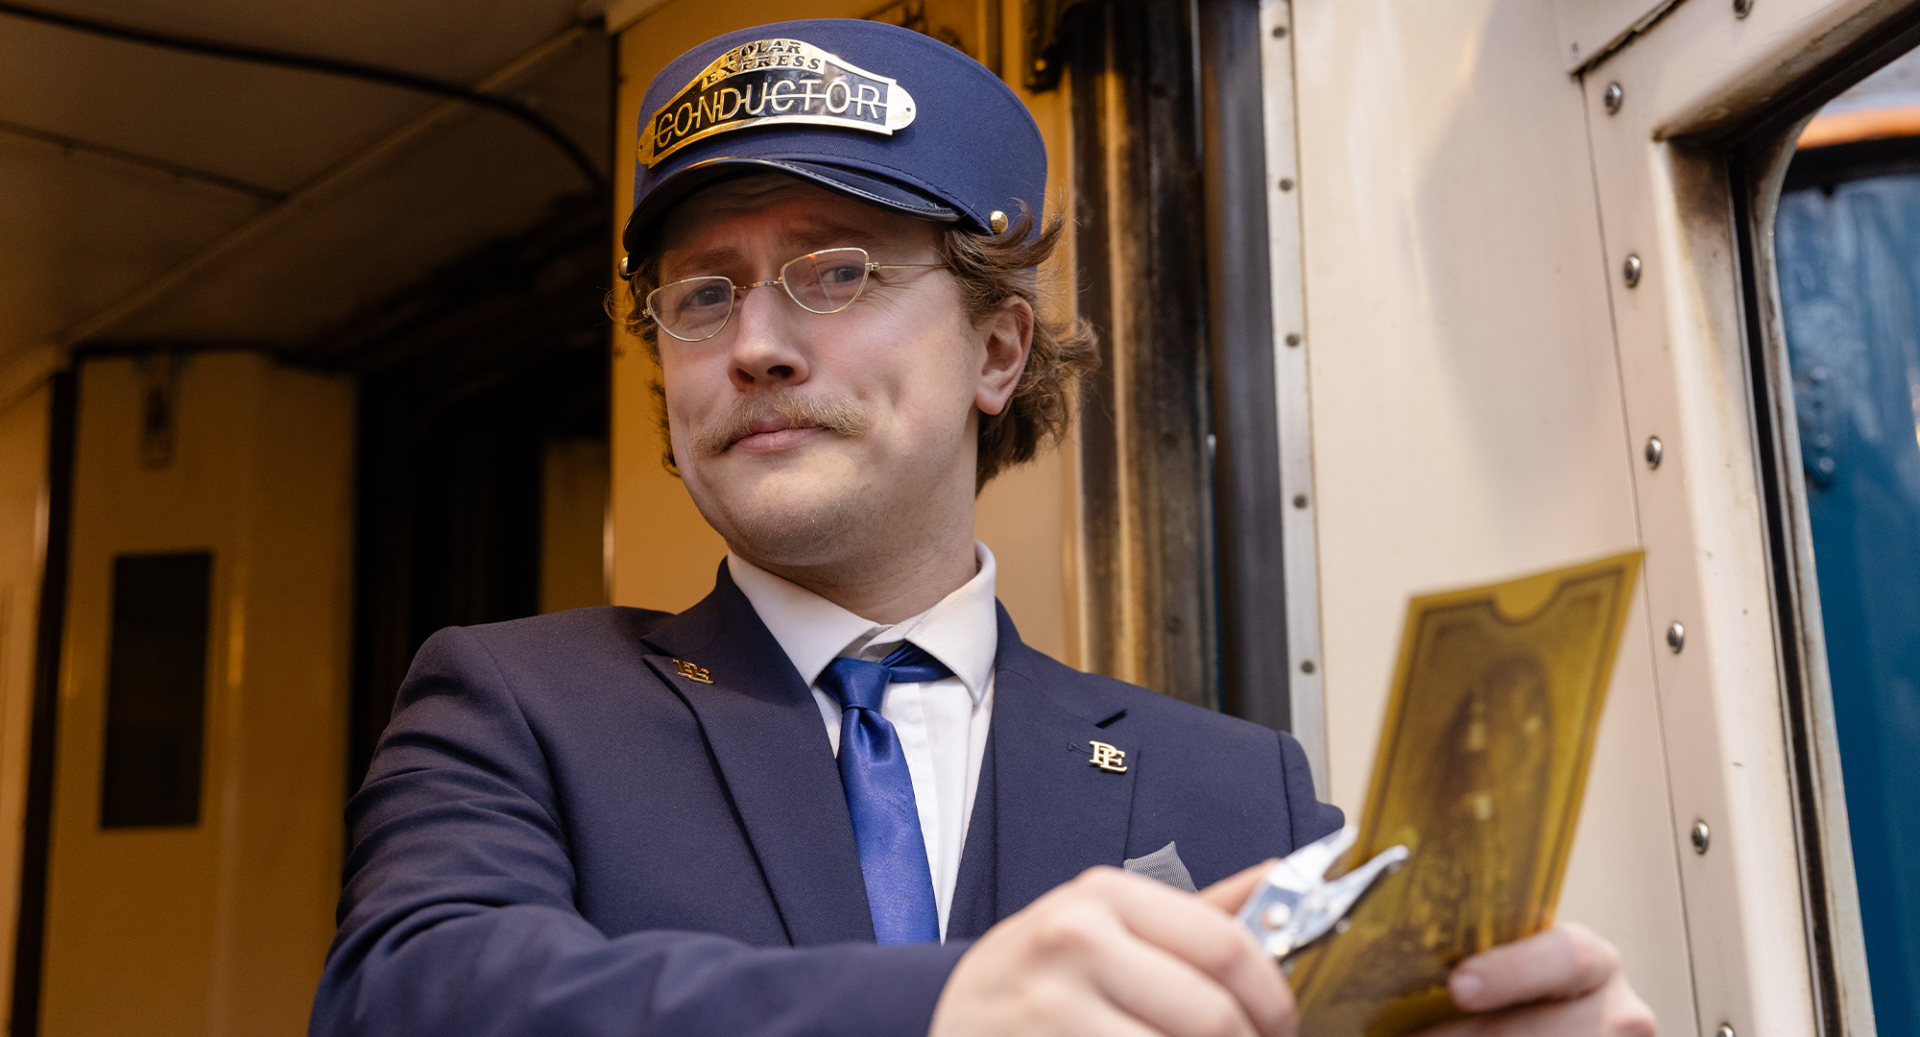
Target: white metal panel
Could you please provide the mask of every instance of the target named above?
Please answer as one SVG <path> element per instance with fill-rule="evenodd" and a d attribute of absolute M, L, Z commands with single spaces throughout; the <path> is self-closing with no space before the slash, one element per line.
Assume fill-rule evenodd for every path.
<path fill-rule="evenodd" d="M 1681 855 L 1701 1031 L 1727 1023 L 1739 1034 L 1803 1034 L 1816 1026 L 1799 858 L 1783 721 L 1764 525 L 1747 391 L 1748 379 L 1731 200 L 1721 157 L 1668 139 L 1689 131 L 1719 130 L 1753 117 L 1821 61 L 1856 41 L 1904 4 L 1766 0 L 1742 20 L 1729 5 L 1685 4 L 1588 74 L 1587 104 L 1629 428 L 1635 442 L 1658 434 L 1667 448 L 1660 468 L 1635 467 L 1636 500 L 1647 549 L 1648 636 L 1657 640 L 1675 620 L 1685 625 L 1684 651 L 1656 651 L 1661 708 L 1678 826 L 1704 820 L 1713 834 L 1707 853 Z M 1635 288 L 1618 273 L 1630 254 L 1640 259 L 1646 272 Z M 1623 90 L 1618 113 L 1609 115 L 1600 97 L 1612 82 Z"/>
<path fill-rule="evenodd" d="M 1556 0 L 1554 6 L 1560 32 L 1562 66 L 1570 71 L 1574 71 L 1603 57 L 1655 23 L 1683 0 Z"/>
<path fill-rule="evenodd" d="M 1507 0 L 1418 5 L 1373 0 L 1295 0 L 1295 27 L 1307 325 L 1331 786 L 1334 801 L 1354 812 L 1363 797 L 1408 596 L 1587 559 L 1639 542 L 1630 471 L 1633 449 L 1624 423 L 1580 87 L 1565 71 L 1553 7 Z M 1589 923 L 1620 945 L 1629 977 L 1672 1032 L 1685 1032 L 1694 1013 L 1674 835 L 1648 637 L 1629 636 L 1618 660 L 1563 899 L 1561 916 Z"/>
<path fill-rule="evenodd" d="M 1323 679 L 1321 675 L 1320 606 L 1315 526 L 1318 504 L 1313 482 L 1309 374 L 1304 336 L 1306 320 L 1302 262 L 1293 55 L 1292 8 L 1291 0 L 1262 0 L 1259 19 L 1262 48 L 1262 80 L 1270 275 L 1282 511 L 1280 518 L 1286 611 L 1291 732 L 1304 748 L 1317 790 L 1328 791 L 1327 740 Z"/>

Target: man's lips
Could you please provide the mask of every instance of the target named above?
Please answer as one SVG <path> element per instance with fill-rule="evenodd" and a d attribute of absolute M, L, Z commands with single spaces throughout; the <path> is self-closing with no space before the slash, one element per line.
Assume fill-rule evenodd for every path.
<path fill-rule="evenodd" d="M 775 417 L 753 422 L 746 433 L 729 444 L 729 450 L 737 448 L 750 452 L 764 452 L 781 450 L 798 444 L 823 432 L 822 428 L 816 425 L 794 424 L 782 418 Z"/>

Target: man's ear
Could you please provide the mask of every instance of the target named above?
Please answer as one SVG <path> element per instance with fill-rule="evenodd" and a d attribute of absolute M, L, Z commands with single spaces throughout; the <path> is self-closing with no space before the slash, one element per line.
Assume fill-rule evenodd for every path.
<path fill-rule="evenodd" d="M 1030 302 L 1016 296 L 1004 301 L 976 327 L 985 335 L 984 359 L 976 387 L 975 405 L 983 414 L 998 415 L 1006 408 L 1030 358 L 1035 317 Z"/>

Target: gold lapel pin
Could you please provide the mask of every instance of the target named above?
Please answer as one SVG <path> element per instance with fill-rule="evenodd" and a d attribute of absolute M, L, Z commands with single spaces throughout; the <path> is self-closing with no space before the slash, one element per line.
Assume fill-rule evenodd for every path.
<path fill-rule="evenodd" d="M 1110 773 L 1125 773 L 1127 769 L 1125 761 L 1126 752 L 1110 744 L 1098 741 L 1090 741 L 1091 753 L 1090 765 Z"/>
<path fill-rule="evenodd" d="M 674 663 L 680 676 L 688 680 L 700 683 L 709 684 L 714 683 L 708 670 L 689 661 L 674 659 Z"/>

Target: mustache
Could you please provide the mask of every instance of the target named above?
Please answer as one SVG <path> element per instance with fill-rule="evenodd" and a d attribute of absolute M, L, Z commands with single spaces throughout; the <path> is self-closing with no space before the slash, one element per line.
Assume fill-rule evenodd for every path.
<path fill-rule="evenodd" d="M 716 456 L 755 431 L 755 427 L 772 420 L 784 421 L 786 427 L 804 428 L 817 427 L 841 436 L 858 436 L 871 428 L 871 420 L 855 401 L 845 398 L 820 399 L 789 393 L 757 397 L 742 403 L 729 412 L 692 431 L 692 443 L 697 456 Z"/>

